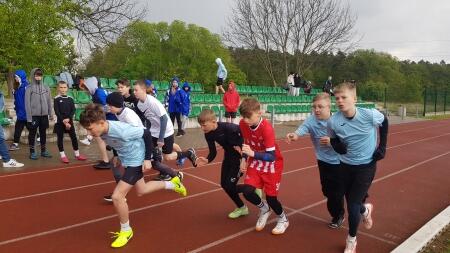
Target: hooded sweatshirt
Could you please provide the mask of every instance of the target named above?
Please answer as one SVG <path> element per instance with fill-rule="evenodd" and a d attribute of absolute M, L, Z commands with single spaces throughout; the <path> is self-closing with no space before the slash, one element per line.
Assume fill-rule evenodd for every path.
<path fill-rule="evenodd" d="M 182 115 L 187 116 L 185 117 L 189 116 L 190 108 L 190 96 L 191 86 L 190 88 L 188 81 L 184 82 L 183 86 L 181 90 L 182 102 L 182 109 L 181 111 Z M 188 87 L 188 89 L 186 92 L 185 87 Z"/>
<path fill-rule="evenodd" d="M 237 112 L 240 102 L 240 98 L 239 94 L 236 89 L 234 82 L 230 82 L 228 88 L 228 89 L 224 95 L 223 100 L 223 102 L 225 109 L 226 112 Z"/>
<path fill-rule="evenodd" d="M 169 88 L 168 99 L 168 112 L 171 113 L 181 113 L 182 105 L 182 100 L 181 91 L 179 87 L 178 87 L 174 90 L 172 89 L 174 80 L 175 82 L 176 80 L 178 84 L 180 83 L 179 79 L 176 77 L 174 77 L 171 81 L 171 87 Z"/>
<path fill-rule="evenodd" d="M 19 86 L 14 92 L 14 102 L 17 119 L 21 121 L 26 121 L 27 119 L 26 115 L 25 98 L 25 92 L 28 85 L 28 82 L 26 78 L 26 72 L 23 70 L 16 70 L 15 75 L 19 77 L 20 81 L 20 85 Z"/>
<path fill-rule="evenodd" d="M 225 67 L 220 58 L 217 58 L 215 61 L 218 66 L 217 75 L 218 78 L 222 78 L 222 80 L 225 80 L 227 76 L 227 71 Z"/>
<path fill-rule="evenodd" d="M 98 86 L 98 79 L 95 77 L 90 77 L 85 80 L 85 85 L 88 89 L 90 93 L 92 96 L 93 103 L 100 104 L 104 106 L 106 105 L 106 99 L 107 95 L 106 91 L 102 88 Z"/>
<path fill-rule="evenodd" d="M 38 81 L 35 79 L 34 74 L 40 68 L 35 68 L 30 72 L 31 85 L 26 89 L 25 94 L 25 100 L 26 114 L 27 122 L 32 122 L 32 116 L 52 116 L 51 95 L 50 90 L 48 86 L 44 85 L 42 80 Z"/>

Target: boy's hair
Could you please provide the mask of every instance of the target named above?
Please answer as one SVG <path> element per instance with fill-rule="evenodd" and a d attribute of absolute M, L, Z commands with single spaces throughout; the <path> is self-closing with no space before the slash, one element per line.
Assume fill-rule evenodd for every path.
<path fill-rule="evenodd" d="M 249 118 L 251 117 L 253 113 L 258 113 L 260 110 L 260 104 L 258 100 L 254 98 L 248 98 L 244 99 L 239 107 L 239 111 L 243 118 Z"/>
<path fill-rule="evenodd" d="M 325 92 L 321 92 L 323 93 L 318 93 L 313 99 L 313 103 L 320 100 L 326 100 L 327 102 L 327 103 L 331 104 L 331 99 L 329 94 Z"/>
<path fill-rule="evenodd" d="M 120 84 L 127 87 L 131 87 L 130 83 L 128 79 L 120 79 L 116 81 L 116 85 Z"/>
<path fill-rule="evenodd" d="M 339 93 L 345 91 L 343 90 L 348 90 L 354 92 L 356 95 L 356 87 L 355 82 L 343 82 L 338 85 L 333 89 L 333 93 Z"/>
<path fill-rule="evenodd" d="M 134 86 L 141 86 L 139 87 L 145 90 L 147 89 L 147 87 L 145 81 L 146 80 L 137 80 L 134 84 Z"/>
<path fill-rule="evenodd" d="M 213 110 L 209 109 L 206 109 L 202 110 L 197 119 L 199 124 L 203 124 L 207 122 L 213 121 L 217 121 L 216 115 L 215 114 Z"/>
<path fill-rule="evenodd" d="M 58 81 L 57 86 L 58 88 L 60 85 L 64 85 L 68 86 L 66 82 L 61 80 L 62 81 Z"/>
<path fill-rule="evenodd" d="M 102 120 L 105 121 L 106 119 L 105 113 L 102 105 L 98 104 L 91 103 L 86 106 L 84 111 L 80 113 L 80 123 L 84 128 L 88 127 L 92 124 L 98 122 Z"/>

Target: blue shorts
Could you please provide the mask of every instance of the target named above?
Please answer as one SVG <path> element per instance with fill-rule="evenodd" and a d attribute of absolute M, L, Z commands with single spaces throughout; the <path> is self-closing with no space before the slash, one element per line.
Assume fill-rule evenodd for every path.
<path fill-rule="evenodd" d="M 127 166 L 123 175 L 122 176 L 121 180 L 131 185 L 135 185 L 136 182 L 142 178 L 143 178 L 142 166 L 134 166 L 136 167 L 131 166 Z"/>

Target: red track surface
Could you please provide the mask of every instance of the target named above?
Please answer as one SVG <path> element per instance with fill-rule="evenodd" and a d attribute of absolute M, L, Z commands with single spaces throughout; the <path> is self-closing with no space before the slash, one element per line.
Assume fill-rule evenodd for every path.
<path fill-rule="evenodd" d="M 221 153 L 215 163 L 204 167 L 185 169 L 185 183 L 189 193 L 188 197 L 181 198 L 175 193 L 163 191 L 138 198 L 132 191 L 127 198 L 131 210 L 130 221 L 135 233 L 134 238 L 119 252 L 343 252 L 347 229 L 331 230 L 326 225 L 329 219 L 321 192 L 317 166 L 309 138 L 303 138 L 290 146 L 280 139 L 279 144 L 285 160 L 284 174 L 279 198 L 289 215 L 290 226 L 284 235 L 274 237 L 270 232 L 275 223 L 268 224 L 262 232 L 253 231 L 258 211 L 251 206 L 251 215 L 235 220 L 228 219 L 226 214 L 235 208 L 219 185 Z M 96 171 L 87 165 L 79 167 L 59 170 L 49 169 L 34 173 L 25 172 L 0 176 L 0 209 L 3 219 L 0 229 L 0 252 L 112 252 L 108 231 L 116 231 L 120 227 L 112 205 L 103 202 L 102 196 L 112 191 L 114 185 L 110 171 Z M 360 226 L 358 252 L 388 252 L 393 249 L 434 216 L 450 204 L 450 121 L 442 121 L 431 121 L 397 125 L 390 127 L 389 147 L 386 159 L 378 163 L 376 178 L 370 190 L 370 202 L 374 203 L 374 227 L 369 231 Z"/>

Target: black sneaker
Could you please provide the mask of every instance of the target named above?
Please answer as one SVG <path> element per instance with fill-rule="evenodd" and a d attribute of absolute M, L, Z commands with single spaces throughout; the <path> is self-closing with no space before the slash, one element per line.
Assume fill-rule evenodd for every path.
<path fill-rule="evenodd" d="M 178 131 L 176 135 L 176 137 L 180 137 L 183 136 L 182 132 L 180 131 Z"/>
<path fill-rule="evenodd" d="M 113 202 L 112 198 L 112 194 L 108 195 L 107 195 L 103 197 L 104 200 L 108 202 Z"/>
<path fill-rule="evenodd" d="M 166 174 L 160 174 L 151 180 L 156 181 L 169 181 L 173 178 L 170 175 Z"/>
<path fill-rule="evenodd" d="M 345 217 L 343 216 L 341 216 L 337 218 L 333 218 L 331 222 L 328 225 L 329 228 L 335 229 L 340 228 L 345 220 Z"/>
<path fill-rule="evenodd" d="M 193 149 L 195 148 L 190 148 L 187 150 L 189 154 L 187 158 L 189 159 L 194 167 L 197 167 L 196 161 L 198 157 L 196 154 L 195 150 Z"/>
<path fill-rule="evenodd" d="M 93 165 L 94 168 L 97 169 L 102 170 L 106 169 L 110 169 L 111 165 L 111 163 L 109 162 L 100 161 L 98 164 Z"/>

